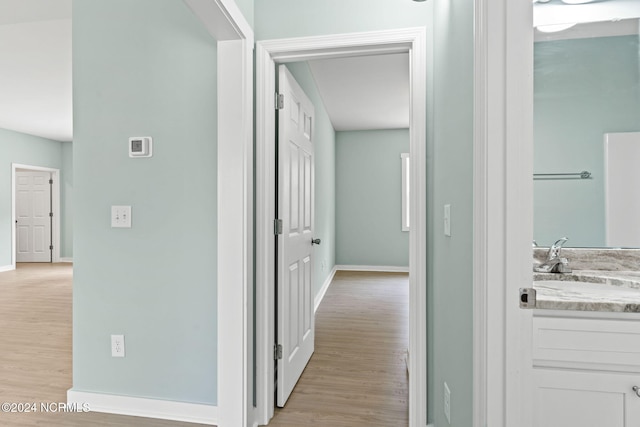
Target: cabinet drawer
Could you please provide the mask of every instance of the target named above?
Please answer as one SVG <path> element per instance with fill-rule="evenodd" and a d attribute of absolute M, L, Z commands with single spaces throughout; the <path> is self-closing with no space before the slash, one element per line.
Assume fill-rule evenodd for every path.
<path fill-rule="evenodd" d="M 567 367 L 577 369 L 592 369 L 631 372 L 640 372 L 640 322 L 636 320 L 541 317 L 533 317 L 533 366 L 544 366 Z"/>

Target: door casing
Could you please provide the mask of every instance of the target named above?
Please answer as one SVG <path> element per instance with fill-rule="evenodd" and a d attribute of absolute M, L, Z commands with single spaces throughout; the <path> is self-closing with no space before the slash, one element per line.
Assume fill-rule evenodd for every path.
<path fill-rule="evenodd" d="M 12 188 L 11 209 L 12 218 L 11 222 L 12 226 L 12 269 L 16 269 L 16 261 L 17 239 L 15 226 L 16 216 L 16 173 L 18 169 L 23 169 L 31 171 L 50 172 L 53 181 L 52 190 L 52 208 L 54 214 L 52 224 L 52 232 L 53 238 L 52 243 L 53 247 L 52 256 L 52 262 L 56 263 L 60 261 L 60 226 L 61 222 L 60 205 L 60 170 L 52 168 L 12 163 L 11 184 Z"/>
<path fill-rule="evenodd" d="M 256 298 L 256 420 L 258 424 L 267 424 L 274 414 L 274 379 L 273 356 L 274 332 L 274 239 L 273 226 L 275 207 L 275 117 L 274 100 L 277 64 L 318 59 L 405 52 L 410 54 L 411 100 L 410 135 L 411 169 L 410 183 L 412 190 L 410 213 L 412 219 L 410 237 L 410 344 L 409 414 L 411 426 L 425 426 L 427 418 L 426 407 L 427 360 L 426 341 L 427 336 L 426 313 L 426 233 L 426 119 L 427 51 L 426 28 L 420 27 L 405 29 L 262 41 L 256 44 Z"/>

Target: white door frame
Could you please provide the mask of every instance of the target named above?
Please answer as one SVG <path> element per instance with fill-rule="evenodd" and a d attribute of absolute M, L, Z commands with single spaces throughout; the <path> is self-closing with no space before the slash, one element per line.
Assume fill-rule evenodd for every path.
<path fill-rule="evenodd" d="M 411 169 L 410 184 L 412 191 L 410 206 L 411 223 L 410 242 L 410 345 L 409 414 L 410 426 L 425 426 L 427 418 L 426 381 L 427 377 L 426 326 L 426 234 L 426 117 L 427 47 L 425 27 L 393 30 L 274 40 L 258 42 L 256 48 L 256 292 L 256 310 L 257 422 L 266 425 L 272 417 L 274 409 L 273 388 L 274 379 L 273 356 L 274 334 L 274 239 L 273 226 L 275 207 L 275 116 L 274 101 L 277 63 L 304 61 L 313 59 L 343 57 L 395 52 L 410 52 L 411 101 L 410 133 Z"/>
<path fill-rule="evenodd" d="M 218 142 L 217 187 L 218 213 L 217 304 L 218 313 L 217 360 L 218 419 L 216 424 L 220 427 L 245 427 L 254 425 L 252 360 L 253 344 L 253 162 L 253 53 L 254 36 L 252 29 L 233 0 L 184 0 L 185 4 L 190 8 L 217 42 Z"/>
<path fill-rule="evenodd" d="M 533 190 L 533 25 L 531 0 L 475 0 L 474 77 L 474 335 L 473 427 L 528 427 L 532 426 L 531 337 L 531 311 L 518 309 L 518 288 L 532 285 Z"/>
<path fill-rule="evenodd" d="M 17 249 L 17 240 L 15 223 L 16 221 L 16 173 L 18 169 L 23 169 L 31 171 L 43 172 L 47 172 L 51 173 L 53 182 L 51 190 L 52 208 L 54 214 L 52 224 L 52 243 L 53 247 L 52 254 L 52 262 L 56 263 L 60 262 L 60 230 L 61 226 L 60 201 L 60 170 L 52 168 L 12 163 L 11 184 L 11 209 L 12 239 L 11 265 L 12 269 L 16 269 Z"/>

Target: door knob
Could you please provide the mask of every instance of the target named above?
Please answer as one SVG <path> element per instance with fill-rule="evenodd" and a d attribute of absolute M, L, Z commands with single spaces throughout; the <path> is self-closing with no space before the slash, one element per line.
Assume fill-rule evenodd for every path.
<path fill-rule="evenodd" d="M 636 394 L 639 398 L 640 396 L 640 388 L 637 386 L 633 386 L 632 389 Z"/>
<path fill-rule="evenodd" d="M 321 243 L 321 239 L 317 238 L 316 239 L 312 239 L 311 244 L 312 242 L 312 246 L 313 244 L 320 245 Z"/>

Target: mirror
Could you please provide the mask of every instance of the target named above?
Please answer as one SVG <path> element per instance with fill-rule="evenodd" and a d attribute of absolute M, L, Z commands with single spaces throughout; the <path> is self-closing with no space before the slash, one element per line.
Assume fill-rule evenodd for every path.
<path fill-rule="evenodd" d="M 570 239 L 565 246 L 578 247 L 640 247 L 640 215 L 628 214 L 636 209 L 640 214 L 640 177 L 640 148 L 636 150 L 638 158 L 635 168 L 623 167 L 613 161 L 612 150 L 619 145 L 608 143 L 609 156 L 605 155 L 605 134 L 640 132 L 640 9 L 640 2 L 624 0 L 602 0 L 580 4 L 566 4 L 577 0 L 553 0 L 534 5 L 534 168 L 534 238 L 539 246 L 548 246 L 564 235 Z M 623 235 L 637 234 L 638 238 L 615 239 L 612 227 L 620 226 L 630 220 L 622 231 Z M 612 190 L 614 172 L 624 176 Z M 618 157 L 629 159 L 631 154 L 616 152 Z M 616 205 L 613 201 L 617 197 L 623 205 Z M 640 133 L 637 140 L 640 147 Z"/>

